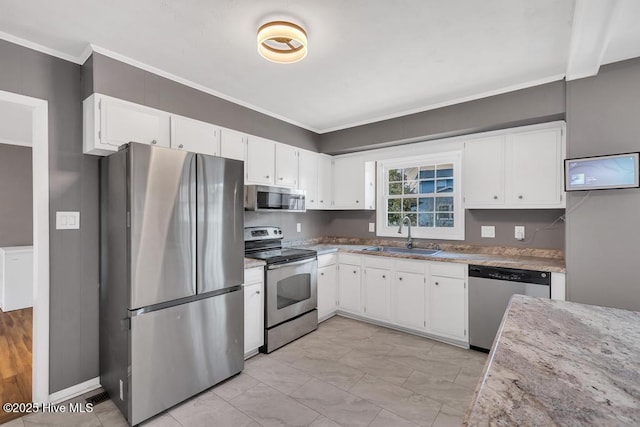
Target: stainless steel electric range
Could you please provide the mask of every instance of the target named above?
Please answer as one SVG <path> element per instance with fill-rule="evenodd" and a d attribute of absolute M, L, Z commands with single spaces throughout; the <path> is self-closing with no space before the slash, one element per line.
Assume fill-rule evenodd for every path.
<path fill-rule="evenodd" d="M 265 325 L 264 346 L 260 348 L 261 352 L 268 353 L 316 329 L 318 325 L 317 304 L 317 251 L 304 249 L 282 248 L 283 233 L 279 227 L 263 226 L 265 227 L 245 227 L 244 237 L 245 243 L 245 256 L 266 261 L 265 276 Z"/>

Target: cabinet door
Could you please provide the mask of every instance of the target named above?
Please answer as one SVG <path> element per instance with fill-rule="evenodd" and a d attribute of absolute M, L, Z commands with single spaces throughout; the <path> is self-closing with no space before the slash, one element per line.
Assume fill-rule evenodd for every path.
<path fill-rule="evenodd" d="M 247 136 L 247 159 L 246 163 L 247 175 L 247 183 L 254 184 L 260 184 L 273 185 L 275 181 L 275 142 L 266 139 L 253 136 Z"/>
<path fill-rule="evenodd" d="M 104 143 L 118 147 L 129 142 L 136 142 L 166 147 L 170 147 L 170 117 L 169 113 L 164 112 L 128 102 L 103 97 L 99 102 L 101 113 L 100 140 Z"/>
<path fill-rule="evenodd" d="M 391 270 L 366 267 L 363 284 L 364 296 L 364 312 L 366 316 L 382 320 L 391 320 Z"/>
<path fill-rule="evenodd" d="M 426 318 L 427 287 L 424 274 L 404 272 L 396 272 L 395 277 L 393 290 L 394 312 L 394 319 L 395 323 L 414 329 L 426 329 Z"/>
<path fill-rule="evenodd" d="M 244 331 L 244 352 L 246 356 L 249 353 L 253 352 L 263 345 L 264 332 L 263 297 L 263 282 L 252 284 L 244 286 L 244 314 L 245 318 Z"/>
<path fill-rule="evenodd" d="M 464 147 L 463 185 L 464 189 L 464 202 L 466 207 L 483 207 L 501 205 L 505 202 L 504 196 L 505 136 L 486 137 L 465 142 Z"/>
<path fill-rule="evenodd" d="M 333 179 L 332 168 L 332 160 L 331 156 L 325 155 L 320 155 L 318 159 L 318 203 L 317 205 L 318 209 L 329 209 L 332 207 L 333 193 L 332 185 Z"/>
<path fill-rule="evenodd" d="M 539 206 L 550 205 L 557 205 L 561 204 L 562 170 L 562 154 L 561 129 L 545 129 L 536 131 L 518 133 L 510 136 L 507 146 L 507 158 L 511 173 L 508 177 L 509 198 L 512 204 L 525 207 L 529 205 Z"/>
<path fill-rule="evenodd" d="M 299 169 L 300 173 L 299 184 L 299 189 L 306 191 L 306 209 L 318 209 L 318 183 L 319 179 L 318 172 L 318 154 L 304 150 L 299 150 Z"/>
<path fill-rule="evenodd" d="M 339 267 L 338 281 L 339 285 L 339 294 L 338 303 L 341 310 L 357 313 L 361 313 L 361 267 L 359 266 L 347 264 L 340 264 Z"/>
<path fill-rule="evenodd" d="M 337 276 L 336 265 L 329 265 L 327 266 L 318 268 L 317 289 L 318 303 L 317 301 L 318 317 L 319 319 L 324 320 L 333 314 L 336 310 L 337 298 L 337 291 L 336 280 Z"/>
<path fill-rule="evenodd" d="M 228 129 L 221 129 L 221 147 L 220 152 L 222 157 L 243 161 L 245 161 L 246 150 L 245 149 L 245 142 L 246 138 L 245 135 L 239 132 Z"/>
<path fill-rule="evenodd" d="M 333 207 L 337 209 L 364 209 L 365 169 L 365 165 L 362 158 L 350 156 L 351 157 L 340 157 L 334 158 L 333 167 L 333 187 L 334 203 Z"/>
<path fill-rule="evenodd" d="M 299 171 L 298 158 L 299 149 L 285 144 L 276 143 L 275 148 L 275 158 L 276 176 L 275 185 L 289 187 L 297 187 L 298 183 L 298 175 Z"/>
<path fill-rule="evenodd" d="M 465 319 L 465 280 L 438 276 L 432 276 L 430 283 L 430 309 L 431 329 L 435 334 L 440 334 L 459 339 L 466 340 Z"/>
<path fill-rule="evenodd" d="M 171 116 L 171 148 L 179 149 L 193 152 L 217 156 L 220 155 L 220 128 L 208 123 L 177 116 Z"/>

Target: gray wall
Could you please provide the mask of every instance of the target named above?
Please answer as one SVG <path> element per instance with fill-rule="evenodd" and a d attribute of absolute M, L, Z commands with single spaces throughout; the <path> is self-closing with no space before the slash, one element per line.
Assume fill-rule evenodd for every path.
<path fill-rule="evenodd" d="M 638 272 L 640 233 L 640 189 L 593 191 L 587 200 L 569 214 L 567 224 L 567 242 L 568 298 L 573 301 L 636 310 L 640 310 L 640 276 Z M 568 143 L 568 157 L 576 157 L 636 151 L 640 151 L 640 58 L 602 67 L 598 76 L 569 82 L 567 93 Z M 568 199 L 568 211 L 585 197 L 585 193 L 570 193 Z"/>
<path fill-rule="evenodd" d="M 542 229 L 549 226 L 565 211 L 561 209 L 543 210 L 465 210 L 465 238 L 464 243 L 475 245 L 493 245 L 517 247 L 556 249 L 564 250 L 564 224 L 561 220 L 550 229 Z M 325 235 L 367 238 L 376 238 L 375 233 L 368 232 L 368 223 L 376 223 L 375 211 L 334 211 L 325 213 L 328 219 L 325 226 Z M 480 225 L 493 225 L 496 229 L 496 238 L 482 238 L 480 234 Z M 514 237 L 514 225 L 525 225 L 526 241 L 517 241 Z M 449 240 L 441 240 L 429 239 L 428 242 L 457 243 Z M 418 242 L 423 239 L 414 239 Z"/>
<path fill-rule="evenodd" d="M 331 213 L 323 211 L 313 211 L 311 210 L 304 213 L 282 212 L 245 212 L 245 226 L 277 226 L 282 228 L 285 240 L 296 240 L 327 236 L 327 228 Z M 297 232 L 296 223 L 301 223 L 301 233 Z"/>
<path fill-rule="evenodd" d="M 318 148 L 321 153 L 335 154 L 393 145 L 405 142 L 424 141 L 524 125 L 565 119 L 565 81 L 555 82 L 446 107 L 328 133 L 321 136 Z"/>
<path fill-rule="evenodd" d="M 32 151 L 30 147 L 0 144 L 0 247 L 32 245 L 33 239 L 33 228 Z"/>
<path fill-rule="evenodd" d="M 49 117 L 50 247 L 50 392 L 55 392 L 98 376 L 98 205 L 98 161 L 96 157 L 82 155 L 82 123 L 80 66 L 4 41 L 0 40 L 0 90 L 7 91 L 47 100 Z M 55 212 L 61 210 L 81 211 L 81 230 L 55 230 Z"/>
<path fill-rule="evenodd" d="M 83 75 L 87 75 L 86 84 L 83 85 L 83 99 L 95 92 L 111 96 L 221 126 L 259 136 L 316 152 L 319 135 L 309 131 L 239 105 L 211 95 L 99 54 L 95 53 L 83 66 Z"/>

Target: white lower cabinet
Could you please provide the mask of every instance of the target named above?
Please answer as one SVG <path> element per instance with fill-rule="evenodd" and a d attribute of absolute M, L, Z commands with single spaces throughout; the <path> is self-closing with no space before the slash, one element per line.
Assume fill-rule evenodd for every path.
<path fill-rule="evenodd" d="M 357 314 L 361 314 L 361 265 L 347 264 L 340 263 L 338 267 L 338 306 L 340 310 Z"/>
<path fill-rule="evenodd" d="M 387 321 L 391 320 L 391 281 L 392 271 L 386 269 L 367 267 L 365 273 L 363 284 L 364 302 L 364 314 L 369 317 Z"/>
<path fill-rule="evenodd" d="M 244 349 L 245 359 L 257 353 L 259 348 L 263 345 L 264 341 L 264 269 L 260 267 L 245 270 L 244 301 Z"/>
<path fill-rule="evenodd" d="M 466 283 L 464 279 L 460 279 L 447 277 L 431 276 L 430 297 L 430 310 L 431 330 L 442 335 L 465 340 L 466 339 L 465 314 L 465 303 Z"/>
<path fill-rule="evenodd" d="M 334 315 L 336 310 L 338 297 L 337 280 L 337 270 L 335 262 L 335 255 L 320 255 L 318 258 L 317 296 L 317 308 L 319 321 L 322 321 Z M 328 264 L 324 262 L 323 257 L 329 257 Z M 330 261 L 332 256 L 333 262 Z"/>
<path fill-rule="evenodd" d="M 426 318 L 426 314 L 428 290 L 424 273 L 419 273 L 401 272 L 399 271 L 395 273 L 393 292 L 393 299 L 395 311 L 394 322 L 402 326 L 414 329 L 427 329 Z"/>

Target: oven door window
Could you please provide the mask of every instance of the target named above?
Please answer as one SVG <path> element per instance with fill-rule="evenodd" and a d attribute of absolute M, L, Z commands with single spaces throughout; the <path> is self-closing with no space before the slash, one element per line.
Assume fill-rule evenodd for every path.
<path fill-rule="evenodd" d="M 311 297 L 311 285 L 310 274 L 304 273 L 306 274 L 299 274 L 287 277 L 281 280 L 277 284 L 277 308 L 278 310 L 298 303 L 307 300 Z"/>

